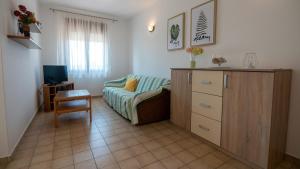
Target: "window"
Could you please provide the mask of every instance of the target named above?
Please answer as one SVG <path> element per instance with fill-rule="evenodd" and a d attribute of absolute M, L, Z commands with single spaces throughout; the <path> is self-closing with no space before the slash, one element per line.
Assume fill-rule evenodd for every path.
<path fill-rule="evenodd" d="M 62 44 L 62 48 L 64 52 L 59 52 L 63 54 L 63 60 L 68 66 L 69 74 L 74 77 L 82 77 L 91 76 L 93 77 L 106 76 L 108 69 L 107 31 L 106 24 L 88 20 L 72 18 L 66 18 L 64 23 L 64 27 L 60 44 Z"/>

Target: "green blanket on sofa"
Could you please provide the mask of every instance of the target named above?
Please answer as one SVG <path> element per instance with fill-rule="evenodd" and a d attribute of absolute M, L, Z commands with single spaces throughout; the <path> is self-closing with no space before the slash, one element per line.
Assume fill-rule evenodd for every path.
<path fill-rule="evenodd" d="M 162 78 L 153 77 L 140 75 L 129 75 L 120 79 L 106 82 L 105 82 L 103 91 L 103 95 L 108 104 L 115 110 L 125 118 L 131 120 L 132 124 L 138 124 L 137 107 L 138 104 L 145 100 L 155 96 L 161 93 L 163 88 L 169 89 L 170 81 L 166 79 Z M 137 88 L 135 92 L 130 92 L 124 89 L 125 84 L 128 78 L 133 78 L 131 77 L 137 78 L 139 82 Z"/>

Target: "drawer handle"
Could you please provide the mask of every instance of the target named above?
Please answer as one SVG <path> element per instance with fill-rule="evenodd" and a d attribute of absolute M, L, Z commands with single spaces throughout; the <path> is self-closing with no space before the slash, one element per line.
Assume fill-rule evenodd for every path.
<path fill-rule="evenodd" d="M 226 73 L 226 75 L 224 75 L 224 88 L 227 89 L 228 87 L 228 83 L 229 77 Z"/>
<path fill-rule="evenodd" d="M 200 103 L 199 105 L 204 108 L 207 108 L 208 109 L 212 107 L 209 105 L 204 103 Z"/>
<path fill-rule="evenodd" d="M 198 125 L 199 128 L 208 132 L 209 130 L 210 132 L 210 129 L 201 125 Z"/>
<path fill-rule="evenodd" d="M 191 84 L 192 82 L 192 73 L 188 73 L 188 84 Z"/>
<path fill-rule="evenodd" d="M 206 85 L 211 85 L 212 83 L 212 82 L 207 80 L 203 80 L 202 79 L 201 84 Z"/>

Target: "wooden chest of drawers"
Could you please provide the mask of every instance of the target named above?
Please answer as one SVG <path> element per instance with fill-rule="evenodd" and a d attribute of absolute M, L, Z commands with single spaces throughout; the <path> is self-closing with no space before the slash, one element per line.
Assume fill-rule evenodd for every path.
<path fill-rule="evenodd" d="M 221 132 L 222 103 L 223 87 L 223 71 L 192 71 L 192 111 L 191 128 L 191 132 L 200 136 L 206 139 L 219 146 L 220 146 Z"/>
<path fill-rule="evenodd" d="M 201 93 L 193 92 L 192 93 L 192 112 L 206 117 L 211 119 L 214 120 L 221 122 L 222 112 L 222 97 L 215 96 Z"/>
<path fill-rule="evenodd" d="M 289 106 L 290 91 L 292 70 L 274 69 L 222 69 L 172 69 L 171 113 L 171 121 L 177 125 L 183 127 L 187 130 L 213 143 L 222 149 L 245 161 L 250 164 L 255 168 L 276 168 L 283 158 L 285 153 Z"/>
<path fill-rule="evenodd" d="M 221 96 L 223 95 L 223 71 L 193 71 L 192 74 L 192 90 L 193 92 L 197 92 L 204 93 L 212 95 Z"/>
<path fill-rule="evenodd" d="M 194 134 L 198 135 L 215 144 L 220 146 L 221 132 L 221 122 L 216 121 L 205 117 L 201 115 L 194 113 L 192 113 L 191 124 L 191 130 Z"/>

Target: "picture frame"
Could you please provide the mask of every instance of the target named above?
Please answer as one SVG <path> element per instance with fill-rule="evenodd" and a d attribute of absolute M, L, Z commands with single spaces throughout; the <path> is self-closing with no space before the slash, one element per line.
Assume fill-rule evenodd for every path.
<path fill-rule="evenodd" d="M 168 18 L 167 31 L 167 47 L 169 51 L 180 50 L 185 48 L 185 13 L 181 13 L 177 15 L 169 19 Z"/>
<path fill-rule="evenodd" d="M 210 0 L 206 2 L 195 7 L 191 9 L 191 16 L 190 37 L 190 46 L 193 47 L 198 47 L 216 44 L 216 30 L 217 10 L 217 0 Z"/>

